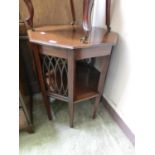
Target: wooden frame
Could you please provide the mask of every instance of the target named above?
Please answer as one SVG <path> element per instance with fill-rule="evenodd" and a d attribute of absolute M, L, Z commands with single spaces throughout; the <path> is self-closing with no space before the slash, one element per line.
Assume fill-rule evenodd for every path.
<path fill-rule="evenodd" d="M 92 9 L 94 2 L 94 0 L 84 0 L 83 3 L 84 4 L 83 7 L 83 22 L 82 20 L 83 29 L 86 33 L 87 34 L 90 30 L 91 32 L 91 26 L 92 28 L 91 21 L 91 17 Z M 28 9 L 29 13 L 29 17 L 26 19 L 27 25 L 29 28 L 33 29 L 33 22 L 34 12 L 34 8 L 31 0 L 24 0 L 25 3 Z M 111 28 L 110 27 L 110 10 L 111 0 L 106 0 L 106 24 L 108 32 L 110 32 Z M 76 21 L 75 14 L 75 12 L 73 0 L 69 0 L 70 2 L 71 9 L 72 15 L 72 23 L 70 24 L 74 25 Z"/>
<path fill-rule="evenodd" d="M 64 50 L 60 48 L 60 53 L 58 52 L 59 48 L 55 48 L 53 51 L 53 47 L 39 46 L 41 45 L 32 44 L 33 52 L 34 52 L 34 56 L 37 68 L 38 76 L 41 87 L 41 89 L 43 96 L 45 106 L 47 111 L 48 117 L 50 119 L 52 119 L 51 113 L 51 109 L 49 106 L 48 96 L 54 97 L 54 98 L 68 102 L 69 108 L 70 127 L 73 127 L 74 115 L 74 104 L 75 104 L 82 101 L 94 98 L 96 98 L 96 99 L 93 110 L 93 116 L 91 117 L 95 118 L 96 114 L 103 91 L 104 85 L 104 84 L 108 67 L 110 60 L 110 56 L 112 48 L 112 46 L 104 46 L 98 47 L 98 53 L 96 49 L 91 50 L 95 52 L 91 55 L 88 51 L 90 51 L 86 49 L 76 50 L 68 50 L 64 49 Z M 68 96 L 66 97 L 62 95 L 59 95 L 48 92 L 45 88 L 45 81 L 42 74 L 42 70 L 41 63 L 40 54 L 44 54 L 49 55 L 54 57 L 65 58 L 68 62 L 68 74 L 67 78 L 68 84 Z M 86 58 L 94 58 L 97 57 L 102 57 L 100 69 L 100 76 L 96 76 L 99 77 L 99 81 L 95 78 L 98 82 L 98 83 L 94 84 L 96 88 L 92 90 L 88 88 L 86 91 L 79 92 L 83 89 L 86 89 L 86 87 L 81 88 L 77 88 L 77 86 L 84 85 L 84 83 L 80 83 L 84 80 L 78 81 L 77 80 L 77 76 L 78 72 L 76 70 L 76 62 L 80 60 L 82 60 Z M 83 80 L 86 77 L 82 77 Z M 94 79 L 93 81 L 90 83 L 94 83 Z M 47 48 L 47 52 L 45 52 L 46 50 Z M 56 53 L 54 52 L 57 51 Z M 89 81 L 89 76 L 88 79 Z"/>
<path fill-rule="evenodd" d="M 95 118 L 96 114 L 103 91 L 104 87 L 105 80 L 110 60 L 110 56 L 112 51 L 112 47 L 116 45 L 117 41 L 117 34 L 110 31 L 110 8 L 111 0 L 106 0 L 106 19 L 107 31 L 101 28 L 92 27 L 91 24 L 90 18 L 94 1 L 95 0 L 84 0 L 82 28 L 80 26 L 74 25 L 75 26 L 69 25 L 50 26 L 38 28 L 36 28 L 34 32 L 33 25 L 33 18 L 34 12 L 31 0 L 24 0 L 28 8 L 30 16 L 27 20 L 27 24 L 33 29 L 27 32 L 31 43 L 39 80 L 44 102 L 47 112 L 48 118 L 52 120 L 51 109 L 49 103 L 48 97 L 54 97 L 54 98 L 68 102 L 69 108 L 70 123 L 70 127 L 73 127 L 74 123 L 74 104 L 86 100 L 94 98 L 96 99 L 93 109 L 93 118 Z M 101 57 L 101 61 L 100 72 L 91 64 L 84 64 L 82 61 L 86 59 L 96 58 L 97 57 Z M 62 83 L 66 85 L 68 90 L 67 95 L 65 95 L 58 89 L 54 92 L 54 88 L 62 86 Z M 44 74 L 42 70 L 42 66 L 43 65 L 41 58 L 42 56 L 46 56 L 47 60 L 44 59 L 43 63 L 47 61 L 48 65 Z M 75 18 L 74 5 L 72 0 L 70 0 L 73 21 L 72 24 L 75 24 L 76 20 Z M 65 74 L 62 69 L 65 63 L 61 62 L 65 60 L 67 63 L 67 78 L 63 78 Z M 83 35 L 82 41 L 79 41 Z M 52 84 L 55 83 L 56 87 Z M 58 66 L 58 61 L 60 63 Z M 59 69 L 54 69 L 57 67 Z M 52 70 L 51 68 L 55 68 Z"/>

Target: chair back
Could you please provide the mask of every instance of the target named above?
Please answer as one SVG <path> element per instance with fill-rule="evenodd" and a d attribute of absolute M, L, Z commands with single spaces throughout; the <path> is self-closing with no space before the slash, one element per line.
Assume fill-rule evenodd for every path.
<path fill-rule="evenodd" d="M 31 27 L 31 28 L 41 26 L 49 25 L 66 24 L 82 24 L 83 26 L 84 31 L 87 32 L 91 31 L 91 26 L 92 28 L 91 21 L 91 15 L 94 2 L 94 0 L 43 0 L 45 1 L 39 0 L 20 0 L 19 6 L 20 12 L 20 18 L 24 20 L 27 18 L 27 21 L 27 25 Z M 106 21 L 107 30 L 110 31 L 110 10 L 111 0 L 106 0 L 106 17 L 105 21 Z M 28 19 L 27 17 L 29 15 Z"/>
<path fill-rule="evenodd" d="M 66 24 L 70 24 L 73 22 L 72 7 L 71 5 L 73 4 L 74 8 L 75 19 L 77 24 L 81 24 L 82 23 L 83 13 L 83 0 L 72 0 L 74 1 L 68 0 L 31 0 L 34 10 L 33 25 L 35 27 L 49 25 Z M 26 3 L 24 3 L 24 0 L 20 0 L 19 2 L 20 18 L 23 20 L 25 20 L 29 15 L 28 9 L 26 5 Z M 31 1 L 30 0 L 26 0 L 29 1 Z M 30 3 L 29 4 L 30 6 Z"/>

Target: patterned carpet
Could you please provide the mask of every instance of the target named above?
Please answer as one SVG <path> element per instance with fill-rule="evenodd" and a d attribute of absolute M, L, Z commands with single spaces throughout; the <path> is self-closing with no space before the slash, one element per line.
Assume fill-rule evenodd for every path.
<path fill-rule="evenodd" d="M 92 103 L 89 101 L 82 102 L 77 104 L 75 108 L 75 128 L 69 128 L 68 107 L 66 103 L 59 101 L 54 102 L 50 103 L 54 110 L 54 121 L 48 121 L 46 113 L 44 107 L 42 103 L 42 99 L 40 95 L 35 95 L 34 112 L 34 120 L 35 134 L 29 134 L 26 132 L 20 132 L 20 142 L 19 151 L 20 155 L 134 155 L 134 148 L 121 130 L 113 120 L 101 103 L 96 119 L 94 120 L 91 119 L 92 109 Z"/>

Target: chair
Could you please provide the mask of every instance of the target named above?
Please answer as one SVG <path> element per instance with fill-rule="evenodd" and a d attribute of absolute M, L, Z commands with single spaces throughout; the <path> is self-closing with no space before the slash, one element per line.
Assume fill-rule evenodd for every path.
<path fill-rule="evenodd" d="M 44 3 L 40 0 L 24 0 L 30 16 L 25 20 L 28 28 L 28 36 L 32 47 L 42 94 L 49 119 L 52 119 L 51 110 L 49 104 L 49 97 L 51 97 L 68 102 L 69 108 L 70 126 L 73 127 L 74 115 L 74 105 L 82 101 L 95 98 L 95 102 L 93 110 L 93 118 L 95 118 L 99 103 L 103 92 L 106 75 L 111 56 L 112 48 L 117 44 L 117 34 L 113 32 L 110 32 L 110 0 L 106 0 L 106 22 L 107 30 L 96 27 L 92 27 L 91 22 L 91 14 L 94 0 L 65 0 L 61 1 L 57 0 L 45 0 Z M 99 57 L 102 59 L 99 72 L 94 66 L 94 60 Z M 25 19 L 27 10 L 24 8 L 23 0 L 20 4 L 22 10 L 21 15 Z"/>

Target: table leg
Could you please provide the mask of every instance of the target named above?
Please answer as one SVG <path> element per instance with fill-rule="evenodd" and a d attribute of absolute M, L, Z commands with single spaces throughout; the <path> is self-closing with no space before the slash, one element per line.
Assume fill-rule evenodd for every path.
<path fill-rule="evenodd" d="M 36 66 L 37 74 L 38 74 L 38 78 L 40 85 L 41 90 L 44 101 L 44 102 L 46 109 L 49 120 L 53 119 L 52 118 L 51 111 L 48 98 L 47 99 L 46 91 L 43 78 L 42 73 L 42 69 L 39 56 L 39 49 L 38 45 L 31 44 L 32 50 L 33 48 L 33 53 Z"/>
<path fill-rule="evenodd" d="M 74 56 L 74 52 L 72 51 L 70 52 L 68 52 L 68 90 L 69 104 L 68 102 L 69 106 L 69 115 L 70 123 L 70 127 L 73 127 L 74 115 L 74 95 L 75 85 L 74 87 L 75 83 L 75 70 L 76 64 Z"/>
<path fill-rule="evenodd" d="M 102 57 L 102 59 L 100 69 L 100 76 L 99 80 L 98 87 L 99 96 L 97 96 L 95 102 L 93 110 L 93 119 L 97 118 L 96 117 L 96 113 L 101 99 L 101 97 L 103 93 L 105 82 L 107 72 L 109 64 L 110 58 L 110 56 L 106 56 Z"/>

